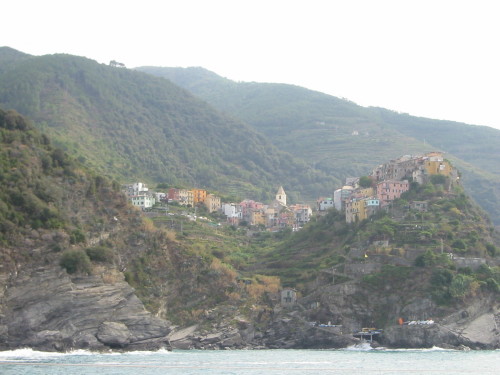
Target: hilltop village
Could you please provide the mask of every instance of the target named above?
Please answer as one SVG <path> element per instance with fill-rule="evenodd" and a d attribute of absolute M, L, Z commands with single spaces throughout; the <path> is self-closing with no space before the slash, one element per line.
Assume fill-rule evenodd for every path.
<path fill-rule="evenodd" d="M 402 194 L 410 189 L 410 181 L 420 184 L 428 183 L 433 179 L 439 179 L 447 184 L 446 189 L 449 191 L 454 183 L 458 183 L 459 178 L 457 170 L 444 158 L 442 152 L 433 152 L 420 156 L 411 156 L 407 155 L 378 166 L 372 171 L 370 176 L 364 176 L 360 178 L 347 178 L 344 186 L 334 191 L 333 198 L 326 198 L 318 200 L 318 207 L 319 211 L 333 207 L 339 211 L 344 211 L 347 223 L 357 222 L 369 218 L 380 210 L 387 210 L 395 199 L 400 198 Z M 409 208 L 414 210 L 423 211 L 427 210 L 427 201 L 412 201 Z"/>
<path fill-rule="evenodd" d="M 410 181 L 423 184 L 434 178 L 445 178 L 448 191 L 458 180 L 458 173 L 444 157 L 440 151 L 418 156 L 403 156 L 390 162 L 376 167 L 369 176 L 347 178 L 344 187 L 334 190 L 333 197 L 321 198 L 317 200 L 315 210 L 320 213 L 332 208 L 345 212 L 346 223 L 351 223 L 365 220 L 381 210 L 388 209 L 393 201 L 410 189 Z M 221 203 L 221 198 L 203 189 L 189 189 L 171 188 L 166 192 L 151 191 L 142 181 L 131 184 L 124 185 L 123 189 L 134 206 L 146 211 L 156 206 L 164 206 L 172 203 L 188 207 L 205 207 L 209 213 L 219 213 L 225 216 L 227 223 L 234 225 L 245 224 L 273 231 L 289 228 L 297 230 L 310 221 L 313 211 L 310 205 L 304 204 L 287 205 L 287 195 L 282 186 L 279 187 L 274 200 L 269 204 L 246 199 L 238 203 Z M 410 209 L 425 211 L 428 203 L 422 201 L 412 201 Z"/>

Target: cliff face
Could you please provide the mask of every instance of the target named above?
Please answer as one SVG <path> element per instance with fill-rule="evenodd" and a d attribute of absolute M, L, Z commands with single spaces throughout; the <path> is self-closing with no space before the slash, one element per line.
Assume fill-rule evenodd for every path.
<path fill-rule="evenodd" d="M 142 220 L 127 204 L 125 199 L 109 181 L 93 174 L 51 145 L 49 140 L 38 132 L 17 113 L 0 111 L 0 350 L 27 347 L 45 350 L 65 350 L 73 348 L 86 348 L 97 350 L 112 348 L 128 349 L 161 347 L 167 342 L 166 337 L 171 330 L 169 322 L 155 318 L 148 312 L 125 280 L 122 272 L 131 261 L 149 248 L 145 240 L 150 232 L 145 231 Z M 65 257 L 69 262 L 62 266 Z"/>
<path fill-rule="evenodd" d="M 132 349 L 154 349 L 167 345 L 166 337 L 171 330 L 169 322 L 154 317 L 144 309 L 142 302 L 136 296 L 132 288 L 123 280 L 112 280 L 120 275 L 105 275 L 70 277 L 64 270 L 48 266 L 30 270 L 21 270 L 18 274 L 13 276 L 9 286 L 3 295 L 3 315 L 0 321 L 0 348 L 7 349 L 26 347 L 42 350 L 67 350 L 75 348 L 87 348 L 93 350 L 103 350 L 107 348 Z"/>
<path fill-rule="evenodd" d="M 466 347 L 474 349 L 498 349 L 500 346 L 500 331 L 498 328 L 498 322 L 500 319 L 500 310 L 498 304 L 492 301 L 484 301 L 475 303 L 464 309 L 443 318 L 439 323 L 432 325 L 413 325 L 393 326 L 384 331 L 381 341 L 382 344 L 392 347 L 417 348 L 429 348 L 434 346 L 443 347 Z M 483 306 L 477 310 L 479 304 Z"/>

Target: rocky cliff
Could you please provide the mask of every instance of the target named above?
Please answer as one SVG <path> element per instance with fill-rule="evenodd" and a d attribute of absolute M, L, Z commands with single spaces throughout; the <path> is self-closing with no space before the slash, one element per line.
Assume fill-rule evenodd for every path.
<path fill-rule="evenodd" d="M 144 309 L 142 302 L 136 296 L 133 290 L 118 273 L 87 276 L 70 277 L 64 270 L 51 266 L 47 266 L 31 270 L 21 270 L 17 275 L 13 275 L 10 283 L 3 296 L 3 305 L 0 323 L 0 349 L 7 349 L 29 347 L 40 350 L 67 350 L 77 348 L 86 348 L 92 350 L 121 349 L 129 350 L 148 349 L 156 349 L 168 345 L 167 335 L 172 331 L 169 322 L 154 317 Z"/>

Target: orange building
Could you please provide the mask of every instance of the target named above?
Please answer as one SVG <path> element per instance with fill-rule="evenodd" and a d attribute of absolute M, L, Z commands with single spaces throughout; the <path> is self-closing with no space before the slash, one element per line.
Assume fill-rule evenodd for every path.
<path fill-rule="evenodd" d="M 195 205 L 198 203 L 204 203 L 205 200 L 207 196 L 207 191 L 203 189 L 192 189 L 193 195 L 193 201 Z"/>

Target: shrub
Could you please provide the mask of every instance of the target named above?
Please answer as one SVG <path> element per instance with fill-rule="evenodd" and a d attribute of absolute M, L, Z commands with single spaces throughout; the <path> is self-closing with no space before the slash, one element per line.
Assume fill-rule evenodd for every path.
<path fill-rule="evenodd" d="M 419 255 L 415 260 L 414 265 L 418 267 L 427 267 L 431 266 L 440 265 L 446 266 L 451 262 L 447 254 L 437 254 L 431 250 L 427 250 L 424 254 Z"/>
<path fill-rule="evenodd" d="M 459 252 L 466 252 L 467 246 L 465 242 L 461 239 L 456 239 L 451 245 L 451 247 L 455 250 Z"/>
<path fill-rule="evenodd" d="M 441 185 L 445 184 L 447 180 L 446 176 L 442 175 L 431 175 L 431 183 L 435 185 L 441 184 Z"/>
<path fill-rule="evenodd" d="M 473 277 L 466 275 L 460 274 L 456 274 L 450 284 L 449 290 L 452 297 L 458 298 L 466 296 L 470 291 L 473 280 L 474 281 Z"/>
<path fill-rule="evenodd" d="M 500 286 L 495 279 L 491 278 L 486 279 L 486 283 L 487 289 L 491 291 L 496 293 L 500 293 Z"/>
<path fill-rule="evenodd" d="M 450 293 L 449 288 L 454 276 L 450 270 L 444 269 L 438 269 L 434 271 L 430 280 L 430 288 L 431 294 L 434 300 L 439 304 L 445 305 L 451 302 L 452 298 Z"/>
<path fill-rule="evenodd" d="M 66 269 L 67 273 L 72 274 L 77 272 L 89 274 L 91 271 L 91 263 L 89 258 L 85 252 L 80 250 L 68 250 L 62 254 L 60 262 L 60 266 Z"/>
<path fill-rule="evenodd" d="M 85 251 L 90 260 L 98 262 L 108 263 L 112 263 L 113 262 L 114 254 L 113 250 L 107 247 L 103 246 L 95 246 L 97 247 L 93 247 L 85 249 Z"/>
<path fill-rule="evenodd" d="M 495 245 L 489 243 L 487 244 L 486 245 L 486 249 L 488 253 L 491 257 L 495 257 L 497 253 L 497 249 Z"/>
<path fill-rule="evenodd" d="M 85 236 L 83 232 L 79 229 L 75 229 L 70 235 L 70 242 L 71 244 L 75 244 L 80 243 L 85 241 Z"/>

